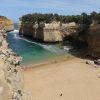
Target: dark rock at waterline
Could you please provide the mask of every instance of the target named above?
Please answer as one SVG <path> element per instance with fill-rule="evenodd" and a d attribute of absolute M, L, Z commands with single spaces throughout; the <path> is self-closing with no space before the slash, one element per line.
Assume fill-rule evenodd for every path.
<path fill-rule="evenodd" d="M 94 60 L 94 63 L 100 66 L 100 59 L 96 59 L 98 60 Z"/>

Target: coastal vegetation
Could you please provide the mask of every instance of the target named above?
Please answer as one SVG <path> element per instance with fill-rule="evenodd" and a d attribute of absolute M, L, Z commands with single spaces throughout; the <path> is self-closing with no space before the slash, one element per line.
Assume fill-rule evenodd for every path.
<path fill-rule="evenodd" d="M 39 23 L 41 22 L 50 23 L 54 21 L 59 21 L 63 23 L 76 22 L 74 23 L 83 24 L 90 24 L 91 23 L 93 18 L 97 15 L 97 12 L 93 11 L 92 13 L 88 14 L 84 12 L 80 15 L 61 15 L 54 13 L 56 14 L 50 13 L 45 14 L 39 13 L 27 14 L 22 16 L 21 18 L 20 16 L 20 20 L 22 20 L 24 22 L 28 21 L 34 23 L 36 22 Z"/>
<path fill-rule="evenodd" d="M 68 16 L 56 14 L 51 14 L 53 13 L 49 14 L 44 14 L 38 13 L 34 13 L 32 14 L 27 14 L 21 17 L 20 20 L 22 20 L 24 22 L 29 21 L 33 23 L 37 22 L 38 23 L 42 22 L 49 23 L 53 22 L 54 21 L 59 21 L 63 23 L 75 22 L 76 23 L 82 23 L 80 22 L 90 24 L 91 20 L 91 17 L 94 15 L 90 14 L 92 15 L 85 14 L 87 13 L 83 13 L 80 15 L 68 15 Z"/>
<path fill-rule="evenodd" d="M 9 19 L 7 17 L 3 16 L 0 15 L 0 18 L 5 19 Z"/>

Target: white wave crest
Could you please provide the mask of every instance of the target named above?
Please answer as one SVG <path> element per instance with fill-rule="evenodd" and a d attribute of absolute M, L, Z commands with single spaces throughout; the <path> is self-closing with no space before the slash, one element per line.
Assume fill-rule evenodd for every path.
<path fill-rule="evenodd" d="M 52 45 L 46 45 L 35 42 L 29 40 L 24 38 L 18 37 L 16 38 L 18 38 L 25 41 L 29 43 L 35 44 L 42 47 L 47 50 L 53 52 L 61 52 L 63 50 L 59 49 L 61 48 L 55 47 Z"/>
<path fill-rule="evenodd" d="M 14 30 L 10 32 L 8 33 L 18 33 L 20 31 L 18 30 Z"/>
<path fill-rule="evenodd" d="M 22 37 L 19 37 L 18 33 L 17 35 L 18 31 L 17 30 L 13 31 L 17 33 L 15 35 L 14 33 L 14 38 L 23 40 L 24 41 L 30 43 L 35 44 L 42 47 L 47 50 L 51 52 L 59 53 L 60 52 L 64 52 L 65 50 L 58 47 L 54 45 L 45 45 L 40 43 L 34 42 Z"/>
<path fill-rule="evenodd" d="M 14 33 L 14 38 L 18 38 L 16 33 L 15 35 Z"/>
<path fill-rule="evenodd" d="M 17 33 L 19 32 L 19 30 L 15 30 L 12 32 Z"/>

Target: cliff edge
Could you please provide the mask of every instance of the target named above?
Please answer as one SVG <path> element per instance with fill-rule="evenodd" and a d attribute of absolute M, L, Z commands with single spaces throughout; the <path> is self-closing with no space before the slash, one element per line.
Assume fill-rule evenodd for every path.
<path fill-rule="evenodd" d="M 27 21 L 24 22 L 20 20 L 19 23 L 19 34 L 25 36 L 29 36 L 33 38 L 33 40 L 37 40 L 45 42 L 59 42 L 63 41 L 65 37 L 70 36 L 76 35 L 79 31 L 79 28 L 80 26 L 74 22 L 67 23 L 63 23 L 55 21 L 54 21 L 50 23 L 44 23 L 42 22 L 38 24 L 39 23 L 34 23 Z"/>
<path fill-rule="evenodd" d="M 2 24 L 0 24 L 2 26 L 0 32 L 0 100 L 30 100 L 29 94 L 26 94 L 28 93 L 24 91 L 23 75 L 22 72 L 20 65 L 20 61 L 23 59 L 20 57 L 9 48 L 9 45 L 6 40 L 7 33 L 6 32 L 11 30 L 7 27 L 10 27 L 11 23 L 8 24 L 10 25 L 7 24 L 8 22 L 3 21 Z M 4 26 L 6 27 L 4 30 Z M 5 26 L 6 25 L 8 26 Z"/>
<path fill-rule="evenodd" d="M 4 16 L 0 16 L 0 30 L 2 30 L 2 29 L 6 31 L 10 31 L 14 30 L 13 22 L 11 20 Z"/>

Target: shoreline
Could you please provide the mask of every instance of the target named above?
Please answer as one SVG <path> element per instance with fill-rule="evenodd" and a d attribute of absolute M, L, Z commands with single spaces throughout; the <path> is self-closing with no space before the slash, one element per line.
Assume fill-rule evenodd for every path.
<path fill-rule="evenodd" d="M 69 61 L 69 60 L 77 58 L 78 57 L 75 57 L 71 55 L 67 55 L 67 56 L 62 57 L 51 60 L 48 60 L 44 62 L 35 64 L 23 65 L 21 65 L 21 68 L 24 70 L 31 69 L 36 67 L 40 67 L 53 64 L 56 63 L 64 62 L 65 61 Z"/>

